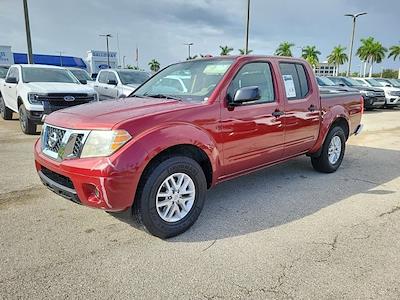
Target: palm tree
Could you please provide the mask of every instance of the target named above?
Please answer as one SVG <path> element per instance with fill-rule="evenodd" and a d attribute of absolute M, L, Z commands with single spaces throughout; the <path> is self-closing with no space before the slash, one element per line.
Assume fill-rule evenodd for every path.
<path fill-rule="evenodd" d="M 388 57 L 388 58 L 393 57 L 393 60 L 396 60 L 398 57 L 400 61 L 400 45 L 395 45 L 391 47 L 390 46 L 389 51 L 390 51 Z M 400 68 L 399 66 L 398 78 L 400 79 Z"/>
<path fill-rule="evenodd" d="M 287 42 L 282 42 L 278 47 L 275 52 L 275 55 L 282 56 L 286 56 L 291 57 L 293 56 L 291 50 L 292 47 L 296 45 L 295 44 Z"/>
<path fill-rule="evenodd" d="M 327 55 L 328 61 L 328 63 L 331 64 L 335 65 L 335 71 L 337 77 L 339 73 L 339 69 L 340 65 L 341 65 L 348 61 L 348 57 L 346 53 L 344 52 L 346 49 L 347 48 L 340 46 L 342 45 L 337 45 L 339 46 L 334 47 L 332 51 L 328 57 Z"/>
<path fill-rule="evenodd" d="M 229 55 L 234 49 L 228 46 L 220 46 L 218 47 L 222 50 L 221 51 L 220 55 L 223 56 Z"/>
<path fill-rule="evenodd" d="M 245 49 L 237 49 L 239 50 L 239 54 L 242 55 L 244 55 L 249 54 L 253 52 L 253 50 L 248 49 L 247 53 L 244 52 L 246 52 Z"/>
<path fill-rule="evenodd" d="M 320 51 L 316 49 L 316 46 L 306 46 L 302 48 L 302 57 L 309 62 L 311 66 L 312 66 L 314 70 L 319 61 L 318 55 L 322 55 Z"/>
<path fill-rule="evenodd" d="M 148 64 L 150 68 L 150 70 L 154 72 L 158 72 L 160 68 L 160 64 L 156 59 L 152 59 Z"/>
<path fill-rule="evenodd" d="M 368 63 L 370 64 L 369 77 L 372 77 L 373 68 L 373 64 L 376 63 L 380 63 L 385 58 L 385 54 L 388 50 L 384 47 L 382 45 L 379 41 L 376 41 L 373 37 L 369 37 L 366 39 L 361 39 L 362 44 L 358 50 L 357 49 L 357 54 L 364 63 L 364 77 L 365 75 L 367 62 Z"/>

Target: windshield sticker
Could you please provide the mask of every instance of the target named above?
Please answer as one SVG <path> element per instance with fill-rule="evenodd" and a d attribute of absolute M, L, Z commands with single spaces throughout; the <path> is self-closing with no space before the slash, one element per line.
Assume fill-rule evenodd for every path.
<path fill-rule="evenodd" d="M 284 81 L 286 93 L 287 98 L 292 98 L 296 97 L 296 92 L 294 83 L 292 75 L 284 75 L 282 76 Z"/>
<path fill-rule="evenodd" d="M 207 65 L 204 70 L 203 73 L 209 75 L 215 75 L 224 74 L 230 66 L 230 64 L 220 64 L 216 65 L 212 64 L 213 65 Z"/>

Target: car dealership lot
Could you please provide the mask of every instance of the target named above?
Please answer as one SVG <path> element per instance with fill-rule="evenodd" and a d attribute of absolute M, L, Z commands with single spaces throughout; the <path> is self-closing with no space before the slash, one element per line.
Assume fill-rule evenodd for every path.
<path fill-rule="evenodd" d="M 359 136 L 351 138 L 343 164 L 336 173 L 326 175 L 314 172 L 308 158 L 304 157 L 222 184 L 209 192 L 204 209 L 199 219 L 189 231 L 173 239 L 163 241 L 133 227 L 128 214 L 111 214 L 76 205 L 53 194 L 42 186 L 34 169 L 32 149 L 35 137 L 23 135 L 20 131 L 18 121 L 0 121 L 0 162 L 1 166 L 0 197 L 0 297 L 9 298 L 151 298 L 155 299 L 176 298 L 190 299 L 233 298 L 386 298 L 398 299 L 400 295 L 400 241 L 397 237 L 400 233 L 400 110 L 377 110 L 366 114 L 363 120 L 365 131 Z"/>

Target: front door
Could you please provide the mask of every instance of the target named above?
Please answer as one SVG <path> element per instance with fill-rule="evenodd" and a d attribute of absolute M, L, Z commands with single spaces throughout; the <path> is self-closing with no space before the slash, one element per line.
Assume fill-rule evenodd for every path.
<path fill-rule="evenodd" d="M 20 79 L 18 67 L 11 67 L 3 83 L 4 87 L 3 88 L 4 93 L 3 98 L 5 103 L 7 107 L 17 112 L 18 111 L 17 102 L 17 85 L 19 84 L 13 83 L 6 83 L 7 78 L 16 78 L 18 83 Z"/>
<path fill-rule="evenodd" d="M 223 160 L 222 177 L 243 172 L 280 160 L 282 158 L 284 129 L 283 122 L 280 114 L 276 114 L 276 112 L 281 112 L 283 108 L 275 88 L 276 82 L 273 77 L 272 68 L 270 63 L 266 61 L 246 63 L 239 70 L 229 86 L 225 100 L 222 104 L 221 111 L 222 140 L 223 144 Z M 233 97 L 238 89 L 251 86 L 258 86 L 262 97 L 258 100 L 238 106 L 230 107 L 228 103 L 229 99 Z"/>

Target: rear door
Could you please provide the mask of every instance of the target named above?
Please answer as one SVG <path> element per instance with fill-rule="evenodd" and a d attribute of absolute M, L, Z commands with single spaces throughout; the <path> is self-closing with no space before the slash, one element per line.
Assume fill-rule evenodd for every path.
<path fill-rule="evenodd" d="M 283 144 L 283 137 L 284 129 L 281 114 L 274 116 L 275 112 L 283 110 L 283 106 L 276 88 L 277 84 L 276 78 L 273 76 L 272 65 L 267 61 L 248 62 L 242 65 L 231 82 L 227 90 L 225 100 L 221 109 L 221 118 L 223 149 L 224 156 L 223 160 L 222 177 L 240 173 L 249 170 L 277 161 L 282 158 Z M 261 94 L 261 99 L 248 103 L 233 107 L 228 106 L 229 98 L 233 97 L 236 91 L 241 88 L 250 86 L 255 86 L 259 87 Z"/>
<path fill-rule="evenodd" d="M 285 133 L 284 138 L 285 147 L 284 154 L 285 158 L 297 155 L 307 151 L 314 145 L 318 137 L 320 122 L 320 101 L 318 91 L 314 90 L 315 84 L 312 84 L 308 69 L 301 62 L 280 62 L 279 64 L 283 85 L 285 90 L 284 95 L 285 99 L 284 104 L 285 115 L 284 120 Z"/>

